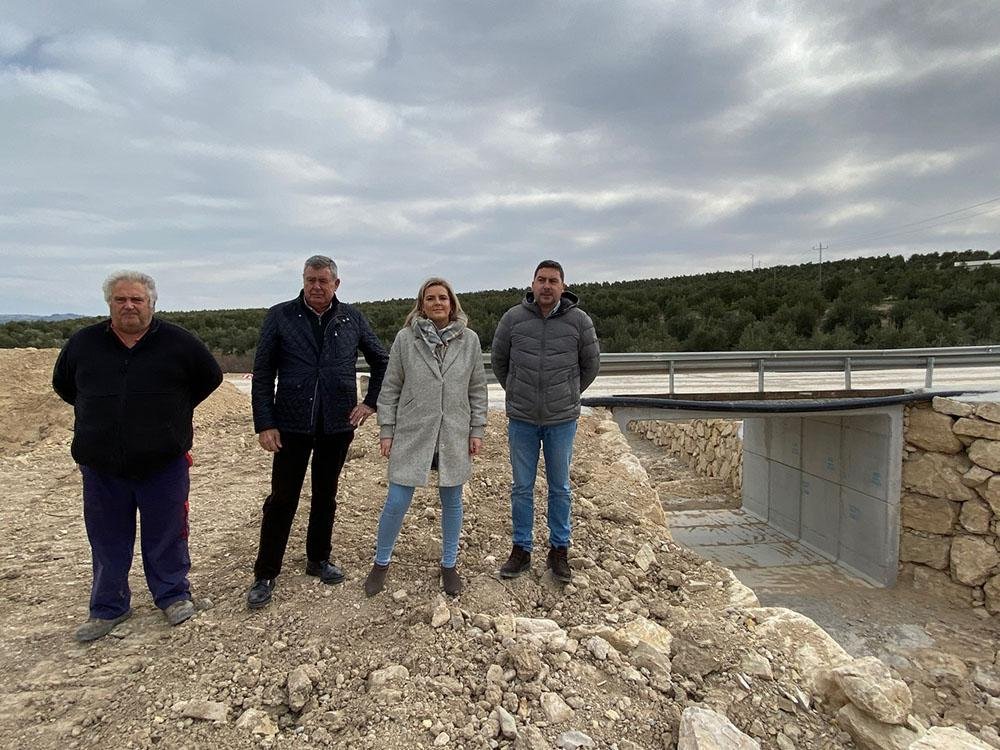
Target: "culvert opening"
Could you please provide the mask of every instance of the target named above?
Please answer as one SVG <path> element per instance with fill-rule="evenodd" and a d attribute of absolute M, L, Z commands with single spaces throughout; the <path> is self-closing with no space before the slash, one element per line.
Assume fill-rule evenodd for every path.
<path fill-rule="evenodd" d="M 903 408 L 908 402 L 929 400 L 935 395 L 952 396 L 958 392 L 908 392 L 902 389 L 711 393 L 600 397 L 583 399 L 586 406 L 610 408 L 623 433 L 631 421 L 735 420 L 741 423 L 740 513 L 749 515 L 761 531 L 777 534 L 778 541 L 791 541 L 812 559 L 817 558 L 877 586 L 892 586 L 896 580 L 899 558 L 901 469 L 903 449 Z M 719 560 L 730 567 L 738 567 L 733 560 Z"/>

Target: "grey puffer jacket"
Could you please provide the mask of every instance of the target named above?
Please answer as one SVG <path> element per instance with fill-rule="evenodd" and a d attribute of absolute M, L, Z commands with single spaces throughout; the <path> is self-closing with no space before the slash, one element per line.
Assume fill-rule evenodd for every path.
<path fill-rule="evenodd" d="M 558 309 L 547 318 L 543 316 L 530 290 L 522 302 L 505 313 L 498 324 L 491 348 L 492 370 L 506 393 L 506 412 L 508 417 L 540 425 L 554 425 L 574 420 L 580 415 L 580 395 L 596 378 L 599 368 L 599 345 L 592 319 L 578 307 L 578 296 L 568 291 L 563 293 Z"/>

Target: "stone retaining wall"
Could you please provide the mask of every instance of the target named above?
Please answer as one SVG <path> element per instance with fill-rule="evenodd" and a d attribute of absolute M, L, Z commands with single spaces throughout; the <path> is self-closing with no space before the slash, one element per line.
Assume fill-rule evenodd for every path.
<path fill-rule="evenodd" d="M 742 485 L 742 445 L 739 435 L 739 422 L 730 420 L 704 420 L 698 419 L 685 422 L 676 422 L 652 420 L 640 420 L 629 423 L 629 430 L 643 436 L 665 449 L 668 453 L 681 459 L 698 475 L 722 479 L 725 485 L 739 492 Z"/>
<path fill-rule="evenodd" d="M 902 576 L 912 580 L 914 587 L 945 596 L 957 604 L 986 608 L 989 613 L 1000 614 L 1000 403 L 969 399 L 958 400 L 936 397 L 931 404 L 919 404 L 908 408 L 904 416 L 905 444 L 902 471 L 900 559 Z"/>

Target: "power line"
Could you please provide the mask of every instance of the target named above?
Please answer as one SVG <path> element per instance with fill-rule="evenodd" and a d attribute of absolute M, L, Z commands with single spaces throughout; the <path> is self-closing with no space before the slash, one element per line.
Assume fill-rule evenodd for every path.
<path fill-rule="evenodd" d="M 1000 209 L 1000 205 L 991 205 L 1000 203 L 1000 196 L 975 204 L 916 221 L 903 224 L 890 229 L 866 233 L 836 243 L 837 247 L 861 244 L 901 234 L 909 234 L 962 220 L 988 214 Z M 960 216 L 956 216 L 984 206 L 993 206 L 987 210 Z M 933 225 L 928 223 L 952 216 L 956 217 Z M 905 231 L 910 227 L 916 227 L 916 229 Z"/>

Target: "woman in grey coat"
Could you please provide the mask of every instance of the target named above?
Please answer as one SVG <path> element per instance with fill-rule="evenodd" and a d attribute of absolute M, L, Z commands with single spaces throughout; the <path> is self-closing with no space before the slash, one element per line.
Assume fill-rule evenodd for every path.
<path fill-rule="evenodd" d="M 479 338 L 466 324 L 467 319 L 450 284 L 442 278 L 430 278 L 422 284 L 413 308 L 392 344 L 388 366 L 377 404 L 381 454 L 389 459 L 389 490 L 379 521 L 374 564 L 363 586 L 368 597 L 382 591 L 394 546 L 416 486 L 427 486 L 432 468 L 437 470 L 441 506 L 442 545 L 441 576 L 443 590 L 454 597 L 463 589 L 456 563 L 463 514 L 462 487 L 471 475 L 472 457 L 480 452 L 487 418 L 488 397 Z"/>

